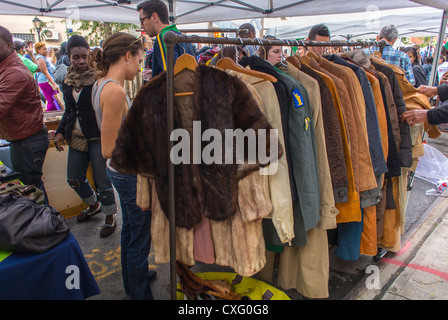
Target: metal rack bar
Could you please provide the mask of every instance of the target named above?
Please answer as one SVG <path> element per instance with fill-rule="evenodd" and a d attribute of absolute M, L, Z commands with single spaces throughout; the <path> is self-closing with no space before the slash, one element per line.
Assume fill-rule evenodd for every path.
<path fill-rule="evenodd" d="M 178 30 L 182 33 L 211 33 L 215 32 L 228 33 L 237 33 L 241 31 L 249 32 L 248 31 L 247 29 L 242 29 L 218 28 L 215 29 L 213 28 L 210 29 L 184 29 Z"/>
<path fill-rule="evenodd" d="M 167 68 L 166 72 L 167 80 L 167 118 L 168 140 L 169 145 L 168 152 L 170 153 L 174 143 L 170 139 L 170 135 L 174 127 L 174 119 L 173 115 L 174 103 L 174 48 L 177 43 L 197 43 L 220 44 L 243 45 L 256 45 L 260 46 L 267 45 L 273 46 L 308 47 L 320 46 L 321 47 L 363 47 L 376 46 L 381 47 L 381 43 L 374 41 L 357 41 L 353 42 L 347 41 L 334 41 L 324 42 L 312 41 L 290 40 L 249 39 L 235 38 L 230 38 L 226 37 L 222 38 L 206 37 L 194 35 L 188 36 L 168 31 L 163 37 L 167 50 Z M 168 171 L 169 193 L 169 214 L 168 212 L 170 227 L 170 288 L 172 301 L 176 299 L 176 256 L 175 211 L 175 202 L 174 165 L 170 161 Z"/>
<path fill-rule="evenodd" d="M 231 33 L 237 33 L 241 31 L 246 32 L 250 31 L 247 29 L 243 29 L 235 28 L 237 29 L 227 28 L 211 28 L 209 29 L 184 29 L 178 30 L 182 33 L 210 33 L 214 32 Z M 142 32 L 146 31 L 142 28 L 140 28 L 135 30 L 137 32 Z"/>

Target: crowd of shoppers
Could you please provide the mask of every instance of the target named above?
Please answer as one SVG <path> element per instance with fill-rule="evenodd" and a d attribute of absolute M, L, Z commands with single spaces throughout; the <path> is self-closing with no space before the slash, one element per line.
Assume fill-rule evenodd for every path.
<path fill-rule="evenodd" d="M 175 25 L 169 25 L 168 10 L 163 1 L 153 0 L 140 3 L 137 8 L 140 22 L 147 35 L 156 38 L 154 45 L 146 56 L 142 39 L 123 33 L 116 33 L 106 38 L 99 48 L 91 50 L 85 38 L 75 35 L 62 45 L 54 60 L 50 60 L 46 44 L 42 42 L 37 43 L 13 41 L 11 34 L 6 28 L 0 26 L 0 138 L 10 142 L 11 161 L 14 169 L 20 172 L 22 182 L 45 190 L 42 178 L 42 168 L 49 144 L 48 134 L 44 122 L 40 91 L 46 100 L 46 111 L 62 109 L 55 96 L 60 91 L 63 95 L 65 110 L 54 137 L 55 146 L 59 152 L 65 151 L 64 144 L 68 145 L 67 183 L 88 206 L 76 218 L 81 224 L 100 212 L 106 216 L 100 232 L 100 237 L 107 237 L 115 231 L 117 224 L 115 217 L 117 210 L 114 187 L 118 194 L 122 217 L 121 240 L 121 254 L 123 285 L 131 299 L 153 299 L 150 283 L 156 276 L 155 271 L 148 270 L 148 257 L 151 245 L 151 210 L 141 208 L 136 204 L 137 176 L 120 172 L 111 165 L 110 161 L 121 124 L 131 106 L 131 102 L 124 88 L 125 81 L 132 81 L 141 72 L 141 65 L 145 61 L 145 82 L 166 70 L 166 50 L 163 44 L 163 34 L 169 30 L 179 33 Z M 402 120 L 412 124 L 423 122 L 435 124 L 448 122 L 448 84 L 429 88 L 428 81 L 431 70 L 431 56 L 422 61 L 418 51 L 413 46 L 401 51 L 392 48 L 398 37 L 397 29 L 391 25 L 382 29 L 378 37 L 387 42 L 382 58 L 403 68 L 409 81 L 429 97 L 438 95 L 442 103 L 438 109 L 409 111 L 403 114 Z M 282 47 L 241 46 L 240 51 L 235 51 L 231 54 L 235 56 L 259 55 L 273 64 L 283 61 Z M 308 41 L 330 41 L 330 33 L 324 24 L 319 24 L 311 29 Z M 190 44 L 177 44 L 175 48 L 175 59 L 186 52 L 195 56 L 195 48 Z M 255 38 L 255 29 L 249 24 L 243 24 L 239 36 L 243 38 Z M 61 83 L 55 83 L 55 72 L 60 65 L 66 72 Z M 96 191 L 92 188 L 86 176 L 91 163 Z M 311 47 L 316 54 L 322 54 L 325 48 Z"/>
<path fill-rule="evenodd" d="M 54 143 L 57 150 L 64 153 L 66 144 L 68 151 L 66 182 L 89 207 L 77 215 L 76 220 L 81 223 L 101 212 L 106 216 L 100 232 L 100 237 L 107 237 L 116 231 L 117 222 L 115 216 L 117 209 L 114 187 L 118 194 L 122 215 L 121 238 L 122 273 L 124 289 L 131 299 L 153 299 L 150 283 L 156 276 L 156 272 L 148 269 L 148 260 L 151 244 L 151 209 L 142 210 L 136 203 L 137 185 L 137 176 L 119 172 L 109 163 L 121 123 L 131 106 L 131 102 L 124 87 L 126 81 L 132 81 L 140 72 L 144 60 L 146 68 L 146 81 L 166 70 L 166 50 L 163 45 L 163 34 L 168 30 L 179 32 L 175 25 L 170 25 L 168 19 L 168 9 L 163 1 L 155 0 L 140 3 L 137 9 L 141 24 L 147 35 L 158 39 L 147 55 L 143 39 L 124 33 L 117 33 L 109 36 L 102 42 L 101 47 L 91 50 L 86 39 L 78 35 L 73 35 L 51 56 L 45 42 L 14 41 L 9 30 L 0 26 L 0 138 L 10 142 L 11 163 L 14 169 L 21 173 L 21 180 L 24 184 L 33 185 L 45 191 L 42 176 L 42 169 L 49 144 L 48 131 L 44 122 L 44 111 L 65 110 L 55 133 Z M 175 59 L 184 53 L 196 54 L 192 45 L 178 44 L 175 49 Z M 95 190 L 87 179 L 87 171 L 90 164 L 92 168 Z M 62 92 L 64 109 L 54 96 Z M 60 68 L 64 81 L 55 83 Z M 46 195 L 45 205 L 51 205 Z M 44 109 L 41 100 L 46 101 Z"/>

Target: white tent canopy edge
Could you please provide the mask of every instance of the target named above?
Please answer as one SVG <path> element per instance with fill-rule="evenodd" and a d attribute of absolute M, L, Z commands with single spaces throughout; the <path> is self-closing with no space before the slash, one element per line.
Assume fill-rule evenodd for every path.
<path fill-rule="evenodd" d="M 259 18 L 303 16 L 364 12 L 371 10 L 385 10 L 428 6 L 440 9 L 448 10 L 448 1 L 444 0 L 360 0 L 356 1 L 328 0 L 302 0 L 298 1 L 278 0 L 259 0 L 245 1 L 223 0 L 212 1 L 200 0 L 174 0 L 169 2 L 173 2 L 173 14 L 177 24 Z M 82 20 L 111 22 L 138 23 L 138 16 L 136 12 L 136 6 L 144 0 L 133 0 L 129 1 L 117 0 L 21 0 L 14 1 L 8 0 L 0 0 L 0 14 L 36 15 Z"/>
<path fill-rule="evenodd" d="M 377 12 L 357 13 L 333 15 L 324 15 L 304 17 L 294 17 L 283 20 L 277 19 L 268 19 L 276 21 L 265 23 L 265 27 L 267 34 L 283 39 L 306 39 L 312 26 L 318 23 L 323 23 L 329 28 L 332 40 L 341 40 L 372 39 L 376 37 L 383 26 L 393 24 L 397 27 L 400 37 L 419 36 L 438 36 L 440 25 L 440 18 L 442 17 L 443 11 L 439 9 L 429 8 L 407 8 L 405 9 L 396 9 Z"/>

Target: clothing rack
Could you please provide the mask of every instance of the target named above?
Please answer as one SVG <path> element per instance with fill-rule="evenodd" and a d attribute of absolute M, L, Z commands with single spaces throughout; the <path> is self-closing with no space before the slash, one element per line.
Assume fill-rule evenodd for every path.
<path fill-rule="evenodd" d="M 168 31 L 163 38 L 167 49 L 166 60 L 167 96 L 167 123 L 168 141 L 169 145 L 168 152 L 173 148 L 173 143 L 170 139 L 170 135 L 174 128 L 174 115 L 173 111 L 174 107 L 174 49 L 176 44 L 181 43 L 198 43 L 217 44 L 240 45 L 271 46 L 310 47 L 367 47 L 376 46 L 382 49 L 385 45 L 384 41 L 379 42 L 375 41 L 330 41 L 326 42 L 316 41 L 288 40 L 254 39 L 230 38 L 226 37 L 222 38 L 208 37 L 199 36 L 195 35 L 189 36 Z M 176 241 L 175 218 L 175 194 L 174 171 L 174 165 L 171 161 L 168 165 L 168 174 L 169 210 L 168 214 L 169 218 L 170 242 L 170 288 L 172 301 L 176 299 Z"/>
<path fill-rule="evenodd" d="M 241 31 L 244 32 L 249 32 L 249 30 L 248 29 L 244 29 L 232 28 L 234 29 L 228 28 L 220 28 L 222 29 L 216 28 L 213 28 L 209 29 L 184 29 L 178 30 L 182 33 L 211 33 L 215 32 L 226 33 L 237 33 Z"/>
<path fill-rule="evenodd" d="M 179 30 L 180 32 L 185 33 L 211 33 L 215 32 L 228 33 L 237 33 L 241 31 L 245 32 L 249 32 L 249 30 L 248 29 L 230 28 L 212 28 L 210 29 L 183 29 Z M 142 28 L 140 28 L 135 30 L 137 32 L 144 32 L 146 31 Z"/>

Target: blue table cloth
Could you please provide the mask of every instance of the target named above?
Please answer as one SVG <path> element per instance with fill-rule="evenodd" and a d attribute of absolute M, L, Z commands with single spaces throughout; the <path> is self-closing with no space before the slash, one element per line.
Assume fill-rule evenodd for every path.
<path fill-rule="evenodd" d="M 14 253 L 9 255 L 0 262 L 0 300 L 82 300 L 100 293 L 100 290 L 93 276 L 76 239 L 70 232 L 66 239 L 55 247 L 42 254 L 20 254 Z"/>

